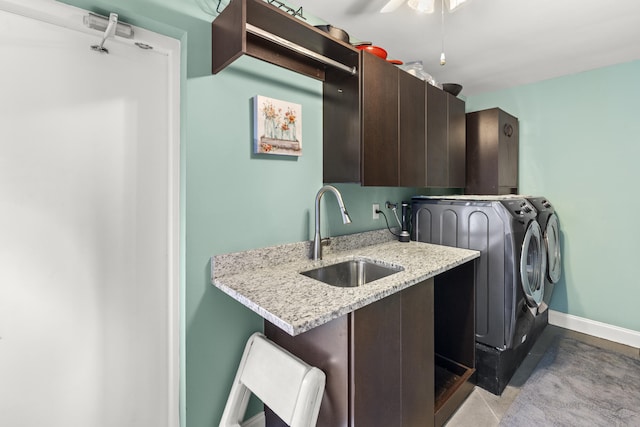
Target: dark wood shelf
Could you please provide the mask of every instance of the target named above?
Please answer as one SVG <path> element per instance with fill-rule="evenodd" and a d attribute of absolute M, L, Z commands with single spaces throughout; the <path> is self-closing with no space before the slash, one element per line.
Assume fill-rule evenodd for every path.
<path fill-rule="evenodd" d="M 476 380 L 475 365 L 475 263 L 467 263 L 436 276 L 434 302 L 435 307 L 434 322 L 435 341 L 434 346 L 435 355 L 434 368 L 435 385 L 434 426 L 442 426 L 464 401 L 474 388 Z"/>
<path fill-rule="evenodd" d="M 435 356 L 435 401 L 434 408 L 436 419 L 447 420 L 457 408 L 460 404 L 455 404 L 457 401 L 464 400 L 473 388 L 474 384 L 472 380 L 475 369 L 463 365 L 437 354 Z M 436 426 L 441 424 L 436 421 Z"/>
<path fill-rule="evenodd" d="M 212 23 L 212 73 L 216 74 L 228 66 L 242 55 L 248 55 L 300 73 L 316 79 L 324 81 L 326 68 L 332 67 L 320 61 L 296 52 L 278 43 L 266 39 L 252 32 L 252 26 L 321 56 L 329 58 L 350 68 L 358 67 L 359 51 L 349 44 L 330 36 L 326 33 L 261 0 L 233 0 Z"/>

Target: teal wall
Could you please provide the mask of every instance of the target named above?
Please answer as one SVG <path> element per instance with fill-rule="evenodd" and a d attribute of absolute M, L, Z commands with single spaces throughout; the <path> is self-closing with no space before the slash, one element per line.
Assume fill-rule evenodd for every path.
<path fill-rule="evenodd" d="M 66 0 L 69 4 L 105 14 L 111 11 L 119 12 L 121 20 L 182 40 L 183 53 L 182 76 L 182 137 L 183 197 L 182 221 L 183 261 L 182 395 L 181 409 L 182 425 L 190 427 L 210 427 L 218 424 L 246 340 L 253 331 L 262 330 L 262 319 L 210 284 L 210 259 L 212 255 L 311 239 L 313 231 L 315 195 L 322 185 L 322 86 L 319 82 L 248 57 L 241 58 L 218 75 L 210 75 L 210 23 L 212 19 L 197 6 L 196 0 L 103 1 L 99 0 Z M 252 97 L 257 94 L 302 104 L 303 154 L 300 158 L 281 156 L 257 156 L 252 153 Z M 350 225 L 343 225 L 332 194 L 323 197 L 323 236 L 347 234 L 386 227 L 383 219 L 372 220 L 371 203 L 401 202 L 420 190 L 404 188 L 363 188 L 355 184 L 335 184 L 340 189 L 353 221 Z"/>
<path fill-rule="evenodd" d="M 561 312 L 634 330 L 640 332 L 640 320 L 637 303 L 640 299 L 640 283 L 637 273 L 639 233 L 635 226 L 635 214 L 639 211 L 640 202 L 635 185 L 640 181 L 640 111 L 638 107 L 640 96 L 640 61 L 627 63 L 496 92 L 467 97 L 467 112 L 498 107 L 518 117 L 520 124 L 519 184 L 521 193 L 547 196 L 557 209 L 561 227 L 561 247 L 563 251 L 563 276 L 552 297 L 551 308 Z"/>

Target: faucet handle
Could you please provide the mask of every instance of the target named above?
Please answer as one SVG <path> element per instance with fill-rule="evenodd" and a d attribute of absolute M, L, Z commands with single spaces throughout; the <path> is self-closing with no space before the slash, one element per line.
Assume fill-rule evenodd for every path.
<path fill-rule="evenodd" d="M 330 246 L 331 242 L 331 239 L 328 237 L 321 239 L 321 245 L 324 246 Z"/>

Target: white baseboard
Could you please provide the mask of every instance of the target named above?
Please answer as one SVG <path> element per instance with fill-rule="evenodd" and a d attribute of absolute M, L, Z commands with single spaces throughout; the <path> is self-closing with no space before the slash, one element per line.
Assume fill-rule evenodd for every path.
<path fill-rule="evenodd" d="M 549 310 L 549 317 L 548 315 L 549 324 L 557 326 L 622 344 L 636 348 L 640 348 L 640 332 L 615 326 L 592 320 L 552 310 Z"/>

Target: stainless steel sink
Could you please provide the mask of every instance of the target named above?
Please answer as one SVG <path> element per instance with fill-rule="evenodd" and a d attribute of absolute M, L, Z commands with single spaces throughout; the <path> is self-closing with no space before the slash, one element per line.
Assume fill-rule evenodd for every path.
<path fill-rule="evenodd" d="M 304 275 L 330 285 L 340 287 L 356 287 L 388 276 L 404 270 L 402 267 L 383 265 L 369 260 L 359 259 L 354 259 L 306 271 L 299 273 Z"/>

